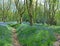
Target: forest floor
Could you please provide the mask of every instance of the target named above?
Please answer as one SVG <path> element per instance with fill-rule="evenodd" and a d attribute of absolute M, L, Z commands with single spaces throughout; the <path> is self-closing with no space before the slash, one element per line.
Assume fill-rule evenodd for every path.
<path fill-rule="evenodd" d="M 17 29 L 13 28 L 12 33 L 12 38 L 13 46 L 21 46 L 19 43 L 19 41 L 17 37 L 16 30 Z M 54 43 L 53 46 L 60 46 L 60 34 L 56 33 L 55 34 L 57 39 Z"/>
<path fill-rule="evenodd" d="M 15 46 L 21 46 L 21 44 L 19 44 L 19 41 L 17 36 L 16 29 L 14 27 L 12 30 L 12 45 Z M 60 34 L 56 33 L 55 34 L 57 40 L 54 42 L 53 46 L 60 46 Z"/>
<path fill-rule="evenodd" d="M 14 27 L 12 30 L 12 38 L 13 46 L 21 46 L 19 43 L 19 41 L 17 37 L 16 30 Z M 57 39 L 54 43 L 53 46 L 60 46 L 60 34 L 56 33 L 55 34 Z"/>
<path fill-rule="evenodd" d="M 13 46 L 21 46 L 19 43 L 19 41 L 17 37 L 16 29 L 14 27 L 12 30 L 12 40 Z"/>
<path fill-rule="evenodd" d="M 54 42 L 53 46 L 60 46 L 60 34 L 56 33 L 55 34 L 57 40 Z"/>

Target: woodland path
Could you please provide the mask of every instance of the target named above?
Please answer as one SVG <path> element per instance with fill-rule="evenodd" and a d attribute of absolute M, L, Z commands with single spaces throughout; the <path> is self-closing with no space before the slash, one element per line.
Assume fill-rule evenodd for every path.
<path fill-rule="evenodd" d="M 13 46 L 21 46 L 19 43 L 19 41 L 17 37 L 16 29 L 14 27 L 12 30 L 12 42 Z"/>
<path fill-rule="evenodd" d="M 56 42 L 54 42 L 53 46 L 60 46 L 60 34 L 56 33 L 55 32 L 56 40 L 57 38 Z"/>

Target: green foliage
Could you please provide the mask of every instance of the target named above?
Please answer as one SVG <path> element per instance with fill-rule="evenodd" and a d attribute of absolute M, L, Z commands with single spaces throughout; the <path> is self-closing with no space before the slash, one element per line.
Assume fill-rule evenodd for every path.
<path fill-rule="evenodd" d="M 53 29 L 54 32 L 60 34 L 60 26 L 49 26 L 49 28 Z"/>
<path fill-rule="evenodd" d="M 55 16 L 56 22 L 57 20 L 57 25 L 60 25 L 60 11 L 57 11 L 56 15 Z"/>
<path fill-rule="evenodd" d="M 20 26 L 20 24 L 13 24 L 9 26 L 13 27 L 17 30 Z"/>
<path fill-rule="evenodd" d="M 11 27 L 7 26 L 1 26 L 0 24 L 0 46 L 11 46 L 12 41 L 11 40 L 11 29 L 8 29 Z"/>
<path fill-rule="evenodd" d="M 17 30 L 18 38 L 20 42 L 23 46 L 50 46 L 48 45 L 52 46 L 52 45 L 55 40 L 55 39 L 52 29 L 49 29 L 48 26 L 38 25 L 31 26 L 26 24 L 21 24 L 19 29 Z"/>

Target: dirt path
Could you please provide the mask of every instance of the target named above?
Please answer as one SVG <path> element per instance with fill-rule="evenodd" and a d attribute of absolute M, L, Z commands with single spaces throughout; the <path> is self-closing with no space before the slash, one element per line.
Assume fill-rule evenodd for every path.
<path fill-rule="evenodd" d="M 13 28 L 12 33 L 12 40 L 13 46 L 21 46 L 19 43 L 16 32 L 16 29 Z"/>
<path fill-rule="evenodd" d="M 53 46 L 60 46 L 60 34 L 56 33 L 55 34 L 57 39 L 56 42 L 54 42 Z"/>

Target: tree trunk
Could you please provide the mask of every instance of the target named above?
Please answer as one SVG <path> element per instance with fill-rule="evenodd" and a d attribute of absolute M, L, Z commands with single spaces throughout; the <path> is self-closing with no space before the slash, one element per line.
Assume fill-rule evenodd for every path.
<path fill-rule="evenodd" d="M 29 14 L 30 18 L 30 24 L 32 27 L 33 23 L 33 18 L 31 13 Z"/>
<path fill-rule="evenodd" d="M 31 27 L 33 24 L 33 20 L 32 11 L 32 5 L 33 7 L 32 2 L 32 0 L 29 0 L 29 2 L 28 4 L 28 0 L 26 0 L 26 4 L 28 12 L 28 14 L 30 18 L 30 23 Z"/>
<path fill-rule="evenodd" d="M 20 15 L 20 20 L 19 21 L 21 25 L 22 22 L 22 16 L 25 10 L 23 9 L 26 7 L 21 6 L 20 7 L 20 3 L 19 0 L 14 0 L 15 2 L 16 8 L 18 11 L 19 17 Z M 24 2 L 24 6 L 25 6 L 25 0 Z M 18 6 L 18 4 L 19 4 L 19 5 Z M 22 8 L 21 9 L 21 7 L 22 7 Z"/>
<path fill-rule="evenodd" d="M 3 16 L 2 14 L 3 18 L 2 16 L 2 21 L 5 22 L 4 10 L 4 0 L 3 1 Z"/>
<path fill-rule="evenodd" d="M 20 25 L 22 22 L 22 15 L 20 15 Z"/>

